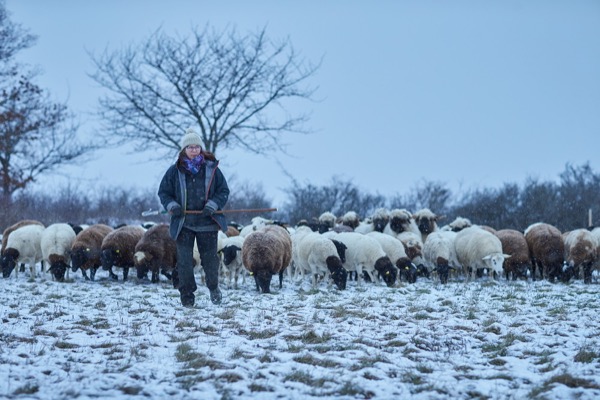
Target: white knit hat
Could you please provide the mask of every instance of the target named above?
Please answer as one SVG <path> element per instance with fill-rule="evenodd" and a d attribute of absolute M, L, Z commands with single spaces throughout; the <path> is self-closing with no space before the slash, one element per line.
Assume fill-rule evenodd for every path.
<path fill-rule="evenodd" d="M 205 148 L 201 138 L 200 137 L 195 131 L 193 128 L 188 128 L 185 135 L 182 138 L 180 144 L 180 149 L 183 150 L 188 146 L 191 145 L 197 145 L 201 147 L 203 149 Z"/>

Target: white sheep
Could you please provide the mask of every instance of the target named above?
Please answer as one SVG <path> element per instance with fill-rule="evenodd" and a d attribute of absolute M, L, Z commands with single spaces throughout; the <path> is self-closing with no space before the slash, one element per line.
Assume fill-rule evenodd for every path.
<path fill-rule="evenodd" d="M 457 233 L 455 240 L 455 249 L 458 261 L 463 267 L 468 281 L 469 268 L 472 279 L 476 278 L 477 269 L 487 269 L 496 273 L 502 277 L 504 259 L 511 256 L 503 254 L 500 239 L 493 234 L 476 226 L 472 226 L 464 229 Z"/>
<path fill-rule="evenodd" d="M 43 257 L 41 247 L 41 237 L 45 227 L 37 224 L 33 224 L 23 226 L 13 231 L 8 238 L 6 243 L 6 247 L 2 256 L 2 266 L 4 278 L 8 278 L 16 265 L 21 263 L 30 265 L 31 278 L 35 278 L 36 274 L 36 264 L 42 261 Z M 15 277 L 18 277 L 18 267 L 15 272 Z"/>
<path fill-rule="evenodd" d="M 247 225 L 243 227 L 240 231 L 239 235 L 244 237 L 253 232 L 265 226 L 269 225 L 273 223 L 273 221 L 259 216 L 252 218 L 251 223 L 250 225 Z"/>
<path fill-rule="evenodd" d="M 417 279 L 417 268 L 411 261 L 411 259 L 407 256 L 404 245 L 400 240 L 390 235 L 380 232 L 374 231 L 367 234 L 369 236 L 377 240 L 388 257 L 398 270 L 398 278 L 404 277 L 409 283 L 415 283 Z"/>
<path fill-rule="evenodd" d="M 66 273 L 68 278 L 71 260 L 71 248 L 76 236 L 75 230 L 67 223 L 57 223 L 49 225 L 42 233 L 41 240 L 41 248 L 43 260 L 49 265 L 49 270 L 56 281 L 63 281 Z"/>
<path fill-rule="evenodd" d="M 344 226 L 348 227 L 352 230 L 356 229 L 360 223 L 360 219 L 358 214 L 354 211 L 348 211 L 342 216 L 341 221 L 341 225 Z"/>
<path fill-rule="evenodd" d="M 374 271 L 377 271 L 383 279 L 387 286 L 394 286 L 397 275 L 397 271 L 377 240 L 372 237 L 355 232 L 341 232 L 334 237 L 346 246 L 346 261 L 344 264 L 345 269 L 349 271 L 356 271 L 360 283 L 360 279 L 364 279 L 363 271 L 367 273 L 373 283 L 377 280 Z"/>
<path fill-rule="evenodd" d="M 461 217 L 456 217 L 455 220 L 448 224 L 441 227 L 440 230 L 458 232 L 463 229 L 469 227 L 473 225 L 469 219 Z"/>
<path fill-rule="evenodd" d="M 244 236 L 241 236 L 236 236 L 228 237 L 219 241 L 218 253 L 220 257 L 221 269 L 227 280 L 230 288 L 233 287 L 237 289 L 238 285 L 238 278 L 241 277 L 242 283 L 245 283 L 245 278 L 247 273 L 244 267 L 242 260 L 241 252 L 245 238 Z"/>
<path fill-rule="evenodd" d="M 339 247 L 340 243 L 325 237 L 318 233 L 314 232 L 310 232 L 305 235 L 299 240 L 293 241 L 297 249 L 293 253 L 295 258 L 294 261 L 295 266 L 300 270 L 306 271 L 312 278 L 312 287 L 316 288 L 320 276 L 330 276 L 338 289 L 343 290 L 346 288 L 347 276 L 347 271 L 344 269 L 342 260 L 345 259 L 345 245 L 341 248 Z M 340 257 L 340 250 L 342 254 Z"/>
<path fill-rule="evenodd" d="M 425 264 L 429 271 L 435 271 L 439 277 L 442 284 L 447 284 L 449 273 L 451 269 L 455 269 L 460 267 L 456 253 L 455 246 L 455 241 L 457 233 L 452 231 L 440 231 L 430 233 L 423 245 L 423 256 Z"/>
<path fill-rule="evenodd" d="M 310 272 L 305 264 L 301 261 L 299 256 L 298 251 L 300 247 L 300 242 L 303 238 L 309 234 L 314 233 L 310 227 L 306 225 L 302 225 L 297 227 L 294 232 L 291 236 L 292 244 L 292 260 L 290 265 L 287 270 L 288 270 L 288 275 L 296 281 L 299 278 L 303 278 L 305 274 Z M 334 231 L 329 231 L 322 234 L 326 236 L 338 234 Z"/>

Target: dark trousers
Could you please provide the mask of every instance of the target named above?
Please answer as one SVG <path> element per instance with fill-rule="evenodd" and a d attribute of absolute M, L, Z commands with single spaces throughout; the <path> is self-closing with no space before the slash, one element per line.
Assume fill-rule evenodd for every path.
<path fill-rule="evenodd" d="M 177 247 L 177 267 L 179 278 L 179 289 L 180 293 L 192 293 L 196 291 L 197 287 L 193 269 L 194 265 L 193 256 L 193 251 L 194 241 L 197 241 L 202 266 L 204 270 L 206 278 L 206 285 L 210 291 L 218 287 L 219 261 L 217 253 L 217 244 L 218 232 L 214 231 L 210 232 L 196 232 L 183 228 L 176 241 Z"/>

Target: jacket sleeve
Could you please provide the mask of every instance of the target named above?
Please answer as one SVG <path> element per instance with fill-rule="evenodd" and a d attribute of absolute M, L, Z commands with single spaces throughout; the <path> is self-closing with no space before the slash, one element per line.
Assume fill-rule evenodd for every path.
<path fill-rule="evenodd" d="M 183 206 L 179 201 L 178 197 L 177 188 L 177 172 L 172 165 L 167 171 L 163 177 L 159 186 L 158 195 L 160 201 L 164 209 L 168 211 L 176 204 Z"/>

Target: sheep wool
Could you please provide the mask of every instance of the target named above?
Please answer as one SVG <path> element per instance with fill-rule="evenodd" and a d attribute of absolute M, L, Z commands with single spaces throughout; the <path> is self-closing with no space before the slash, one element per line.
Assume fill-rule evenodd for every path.
<path fill-rule="evenodd" d="M 544 223 L 534 223 L 527 228 L 524 233 L 530 251 L 531 265 L 531 276 L 532 280 L 536 280 L 536 269 L 539 270 L 541 278 L 546 278 L 552 283 L 556 278 L 561 279 L 564 259 L 564 242 L 560 230 L 550 224 Z"/>
<path fill-rule="evenodd" d="M 30 268 L 31 277 L 35 278 L 36 274 L 35 265 L 42 261 L 41 240 L 42 233 L 45 229 L 43 225 L 32 224 L 21 227 L 13 231 L 8 238 L 5 250 L 2 256 L 2 266 L 4 278 L 8 278 L 15 266 L 21 263 L 29 264 Z M 15 272 L 15 276 L 18 277 L 18 267 Z"/>
<path fill-rule="evenodd" d="M 290 235 L 286 229 L 277 225 L 268 225 L 249 234 L 245 238 L 242 250 L 242 260 L 245 267 L 254 277 L 256 283 L 257 289 L 265 293 L 270 293 L 270 283 L 273 275 L 278 274 L 280 281 L 280 289 L 282 286 L 283 273 L 290 263 L 292 256 L 292 243 Z"/>
<path fill-rule="evenodd" d="M 43 259 L 49 266 L 49 270 L 56 281 L 64 281 L 65 274 L 68 271 L 71 260 L 70 254 L 72 245 L 75 239 L 76 235 L 75 231 L 72 226 L 66 223 L 55 223 L 47 227 L 43 232 L 41 238 L 41 247 Z"/>
<path fill-rule="evenodd" d="M 101 248 L 104 237 L 114 229 L 106 224 L 95 224 L 83 230 L 77 234 L 73 243 L 71 250 L 72 271 L 75 272 L 80 268 L 83 276 L 87 280 L 94 280 L 97 269 L 101 266 Z M 90 278 L 87 274 L 86 270 L 90 270 Z"/>
<path fill-rule="evenodd" d="M 137 279 L 144 279 L 149 271 L 151 274 L 151 283 L 159 283 L 159 274 L 162 272 L 167 278 L 171 279 L 175 288 L 178 286 L 176 268 L 177 255 L 176 242 L 169 234 L 169 224 L 157 224 L 146 231 L 135 246 L 134 253 L 134 265 L 137 271 Z"/>
<path fill-rule="evenodd" d="M 110 232 L 103 239 L 101 247 L 101 264 L 103 269 L 109 271 L 109 276 L 114 280 L 118 280 L 117 275 L 112 272 L 112 266 L 122 268 L 123 272 L 123 281 L 127 281 L 129 269 L 134 267 L 134 259 L 135 247 L 146 231 L 140 226 L 127 225 Z"/>

